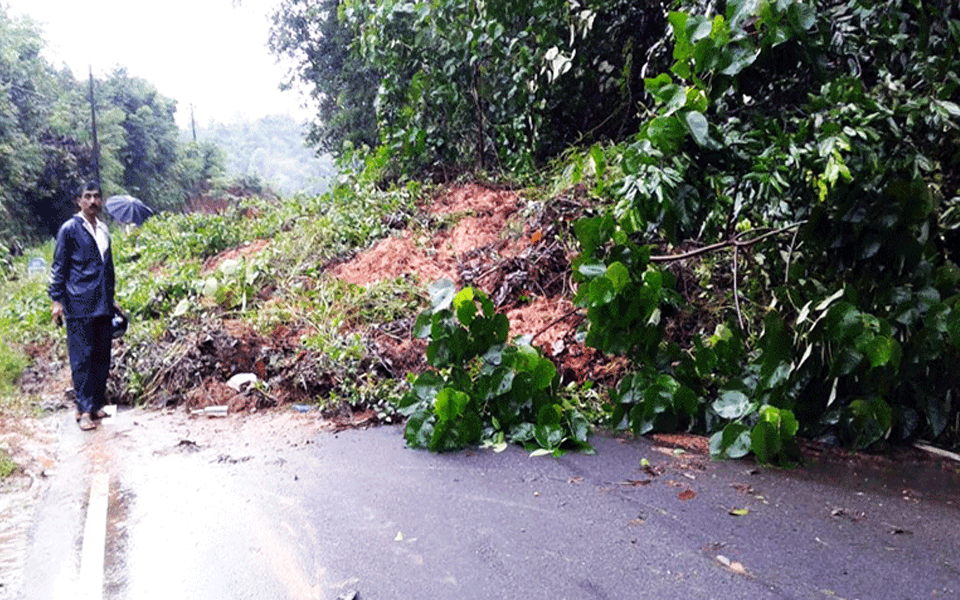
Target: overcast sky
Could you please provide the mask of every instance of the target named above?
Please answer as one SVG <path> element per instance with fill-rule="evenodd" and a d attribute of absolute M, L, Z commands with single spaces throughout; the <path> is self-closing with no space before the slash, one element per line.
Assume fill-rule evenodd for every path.
<path fill-rule="evenodd" d="M 296 91 L 282 92 L 278 89 L 287 68 L 279 64 L 267 48 L 271 14 L 280 0 L 143 0 L 0 0 L 7 5 L 9 17 L 27 14 L 40 24 L 48 47 L 46 56 L 56 65 L 66 64 L 77 78 L 86 78 L 91 67 L 96 78 L 106 76 L 118 66 L 126 67 L 129 74 L 150 81 L 162 95 L 178 100 L 177 121 L 182 128 L 189 127 L 191 103 L 198 125 L 205 125 L 211 120 L 230 122 L 239 117 L 254 119 L 273 114 L 290 114 L 299 120 L 309 118 L 309 112 L 301 108 L 302 98 Z"/>

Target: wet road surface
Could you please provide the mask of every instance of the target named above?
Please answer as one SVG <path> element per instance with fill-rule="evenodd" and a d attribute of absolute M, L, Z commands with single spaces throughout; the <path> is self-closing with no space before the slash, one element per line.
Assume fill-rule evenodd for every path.
<path fill-rule="evenodd" d="M 621 440 L 605 434 L 592 438 L 598 454 L 532 458 L 516 447 L 499 454 L 485 448 L 442 455 L 405 449 L 399 427 L 335 433 L 316 417 L 291 412 L 213 419 L 128 410 L 90 436 L 64 424 L 58 465 L 36 514 L 18 598 L 202 599 L 447 599 L 739 598 L 960 599 L 960 477 L 954 472 L 915 467 L 895 472 L 826 462 L 797 470 L 761 469 L 746 461 L 720 462 L 658 446 L 649 440 Z M 97 513 L 96 481 L 107 481 L 103 556 L 90 552 L 89 513 Z M 100 586 L 89 584 L 91 569 Z"/>

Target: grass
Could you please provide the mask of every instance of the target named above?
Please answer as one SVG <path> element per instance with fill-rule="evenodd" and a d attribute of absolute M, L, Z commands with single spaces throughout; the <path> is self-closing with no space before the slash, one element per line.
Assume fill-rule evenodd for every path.
<path fill-rule="evenodd" d="M 5 343 L 0 348 L 0 394 L 15 391 L 16 383 L 25 368 L 28 364 L 28 357 L 23 354 L 16 346 L 4 339 Z"/>
<path fill-rule="evenodd" d="M 16 471 L 17 465 L 5 450 L 0 449 L 0 481 L 6 478 Z"/>

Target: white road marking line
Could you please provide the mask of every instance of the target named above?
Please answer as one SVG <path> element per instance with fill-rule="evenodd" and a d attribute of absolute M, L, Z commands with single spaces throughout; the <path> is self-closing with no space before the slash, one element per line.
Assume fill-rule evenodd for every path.
<path fill-rule="evenodd" d="M 109 484 L 109 473 L 102 471 L 96 471 L 92 474 L 90 495 L 83 537 L 77 597 L 84 600 L 98 600 L 102 598 L 108 504 Z"/>

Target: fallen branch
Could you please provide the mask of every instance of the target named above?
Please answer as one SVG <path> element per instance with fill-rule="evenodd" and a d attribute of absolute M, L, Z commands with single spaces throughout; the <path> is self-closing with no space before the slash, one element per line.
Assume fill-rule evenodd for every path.
<path fill-rule="evenodd" d="M 763 234 L 748 240 L 743 240 L 739 237 L 750 232 L 745 232 L 730 239 L 703 247 L 698 249 L 675 255 L 655 255 L 650 257 L 650 262 L 670 262 L 688 259 L 719 250 L 730 248 L 736 249 L 749 247 L 767 238 L 787 232 L 806 224 L 806 221 L 801 221 Z"/>
<path fill-rule="evenodd" d="M 554 326 L 580 311 L 581 309 L 580 307 L 576 307 L 553 321 L 549 324 L 544 327 L 534 335 L 533 335 L 531 339 L 531 343 L 538 337 Z"/>
<path fill-rule="evenodd" d="M 926 444 L 919 442 L 914 443 L 914 447 L 923 450 L 932 454 L 960 462 L 960 454 L 955 453 Z"/>

